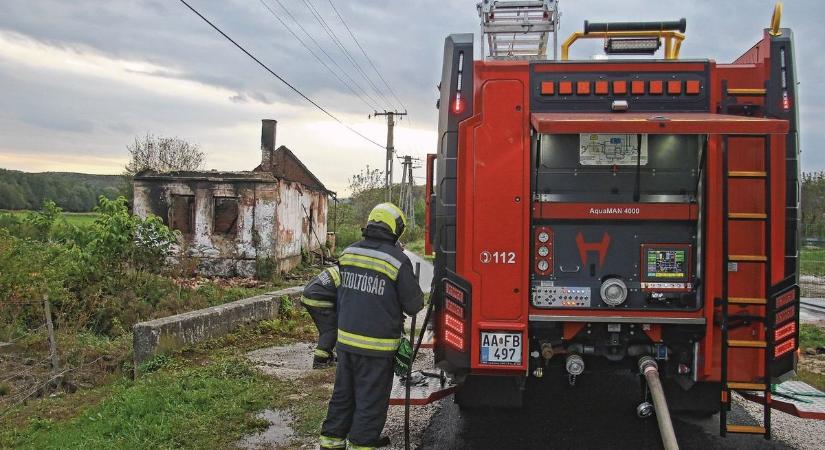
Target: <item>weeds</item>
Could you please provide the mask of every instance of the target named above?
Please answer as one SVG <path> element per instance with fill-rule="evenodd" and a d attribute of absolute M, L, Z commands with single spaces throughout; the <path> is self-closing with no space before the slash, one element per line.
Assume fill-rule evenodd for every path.
<path fill-rule="evenodd" d="M 825 347 L 825 331 L 821 328 L 813 324 L 800 324 L 800 346 L 802 349 L 822 347 Z"/>
<path fill-rule="evenodd" d="M 164 354 L 159 354 L 144 362 L 139 366 L 139 370 L 140 374 L 147 374 L 155 372 L 169 365 L 171 361 L 171 359 L 168 355 Z"/>

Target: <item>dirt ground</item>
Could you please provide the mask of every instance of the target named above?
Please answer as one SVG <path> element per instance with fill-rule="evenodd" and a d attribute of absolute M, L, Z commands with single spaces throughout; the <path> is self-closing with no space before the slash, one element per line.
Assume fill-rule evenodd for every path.
<path fill-rule="evenodd" d="M 804 275 L 800 277 L 800 286 L 802 293 L 802 297 L 809 298 L 825 298 L 825 277 L 818 277 L 810 275 Z"/>

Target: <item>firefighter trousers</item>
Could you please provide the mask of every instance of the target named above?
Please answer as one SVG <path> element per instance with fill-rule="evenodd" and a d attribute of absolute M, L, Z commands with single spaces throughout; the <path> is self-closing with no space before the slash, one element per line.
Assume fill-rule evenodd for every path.
<path fill-rule="evenodd" d="M 325 308 L 310 306 L 305 306 L 308 312 L 319 332 L 319 337 L 317 347 L 315 354 L 316 359 L 327 359 L 332 357 L 332 353 L 337 341 L 337 311 L 333 308 Z"/>
<path fill-rule="evenodd" d="M 325 439 L 339 442 L 345 438 L 354 446 L 372 447 L 379 439 L 386 420 L 393 381 L 393 356 L 383 357 L 366 356 L 339 349 L 335 383 L 326 418 L 322 426 L 321 435 L 322 443 Z"/>

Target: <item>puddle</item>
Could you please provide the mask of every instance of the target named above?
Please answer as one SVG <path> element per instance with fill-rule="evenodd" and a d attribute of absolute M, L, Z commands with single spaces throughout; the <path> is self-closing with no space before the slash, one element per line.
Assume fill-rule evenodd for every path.
<path fill-rule="evenodd" d="M 306 343 L 297 343 L 292 345 L 266 348 L 253 351 L 247 354 L 247 358 L 258 368 L 265 373 L 269 375 L 273 375 L 280 378 L 291 379 L 302 377 L 312 370 L 312 352 L 314 348 L 314 344 Z"/>
<path fill-rule="evenodd" d="M 243 437 L 237 444 L 239 448 L 250 450 L 260 450 L 273 448 L 288 444 L 295 433 L 290 426 L 293 419 L 291 415 L 283 411 L 277 410 L 265 410 L 256 414 L 256 418 L 268 421 L 270 424 L 268 428 L 260 432 Z"/>

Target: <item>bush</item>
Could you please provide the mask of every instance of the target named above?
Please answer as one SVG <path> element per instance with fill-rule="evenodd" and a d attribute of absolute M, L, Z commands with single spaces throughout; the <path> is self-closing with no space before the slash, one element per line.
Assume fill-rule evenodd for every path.
<path fill-rule="evenodd" d="M 341 224 L 336 231 L 336 250 L 340 252 L 347 247 L 362 238 L 361 231 L 361 225 Z"/>
<path fill-rule="evenodd" d="M 86 327 L 105 333 L 122 332 L 124 326 L 146 316 L 151 307 L 158 304 L 175 289 L 171 282 L 159 283 L 156 274 L 164 269 L 167 257 L 178 237 L 155 216 L 144 219 L 129 214 L 124 197 L 112 200 L 101 197 L 97 209 L 99 215 L 90 226 L 78 227 L 67 223 L 60 209 L 52 202 L 44 202 L 43 209 L 15 221 L 3 215 L 7 228 L 0 228 L 0 296 L 8 305 L 0 310 L 0 318 L 4 323 L 35 327 L 42 324 L 42 299 L 49 297 L 59 325 L 71 324 L 79 328 Z"/>

